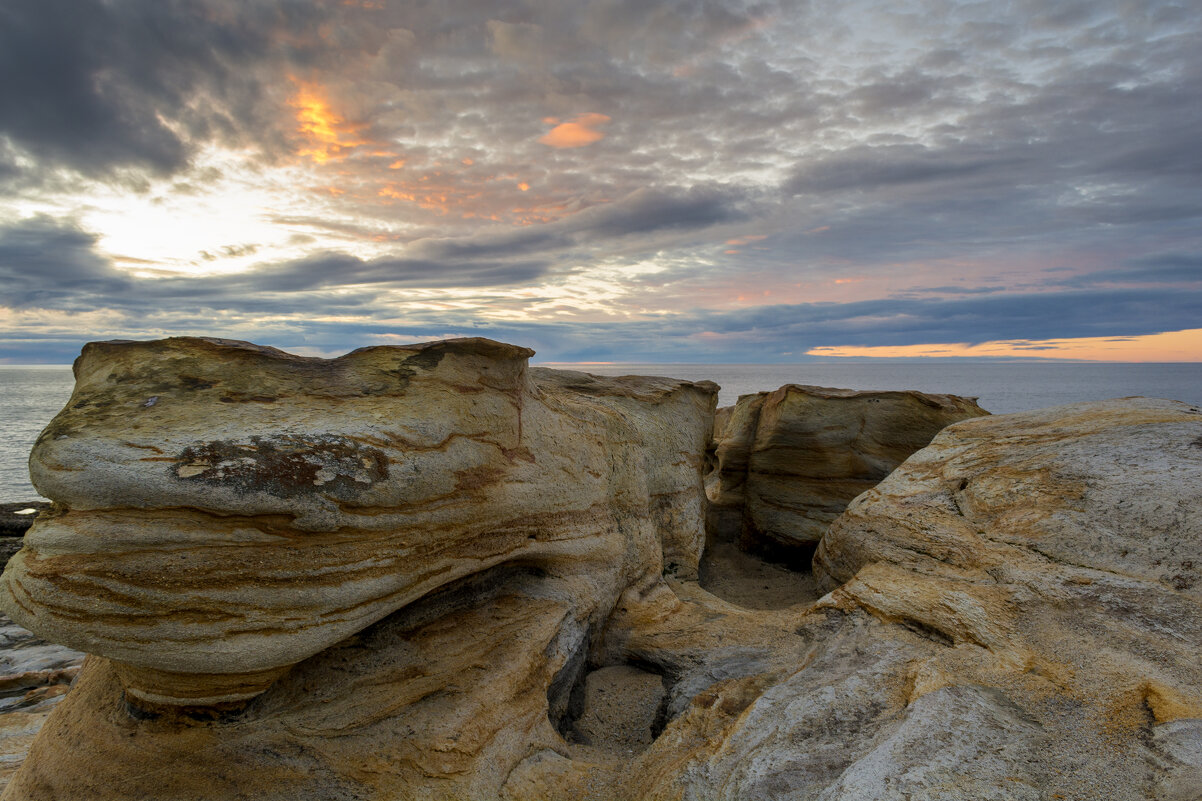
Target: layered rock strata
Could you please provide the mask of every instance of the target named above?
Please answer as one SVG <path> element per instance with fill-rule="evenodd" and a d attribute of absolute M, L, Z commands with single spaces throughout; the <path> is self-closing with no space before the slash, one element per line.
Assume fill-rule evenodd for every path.
<path fill-rule="evenodd" d="M 526 369 L 530 350 L 479 339 L 363 349 L 334 360 L 302 358 L 245 343 L 198 339 L 89 344 L 75 365 L 77 385 L 68 405 L 40 436 L 31 456 L 31 476 L 38 491 L 57 502 L 55 512 L 41 515 L 4 573 L 5 606 L 17 622 L 49 639 L 110 659 L 130 698 L 150 705 L 207 706 L 242 703 L 265 689 L 288 669 L 440 587 L 499 565 L 520 564 L 558 577 L 577 577 L 576 595 L 565 611 L 580 631 L 600 624 L 625 585 L 662 572 L 664 557 L 683 575 L 695 574 L 703 539 L 700 471 L 716 386 L 647 377 L 603 380 L 580 374 Z"/>
<path fill-rule="evenodd" d="M 40 640 L 28 631 L 16 625 L 5 615 L 0 615 L 0 790 L 4 787 L 23 761 L 35 736 L 56 704 L 64 698 L 84 659 L 85 654 Z"/>
<path fill-rule="evenodd" d="M 679 799 L 976 799 L 1197 801 L 1202 783 L 1202 481 L 1202 409 L 1166 400 L 1126 399 L 965 421 L 949 427 L 874 488 L 858 497 L 823 537 L 813 563 L 818 579 L 830 592 L 808 607 L 743 617 L 684 585 L 628 603 L 623 637 L 614 639 L 627 655 L 656 659 L 675 677 L 671 723 L 641 756 L 616 798 Z M 754 640 L 775 625 L 776 643 Z"/>
<path fill-rule="evenodd" d="M 789 550 L 797 550 L 807 558 L 830 524 L 857 495 L 874 486 L 914 452 L 926 446 L 939 431 L 953 423 L 987 414 L 972 398 L 907 391 L 859 391 L 790 384 L 771 392 L 741 396 L 733 408 L 721 410 L 715 428 L 715 469 L 708 480 L 712 531 L 717 539 L 738 541 L 744 548 L 772 550 L 787 556 Z"/>
<path fill-rule="evenodd" d="M 362 548 L 377 558 L 427 537 L 397 569 L 419 571 L 452 553 L 476 569 L 443 568 L 445 582 L 296 663 L 240 708 L 144 704 L 119 659 L 91 656 L 2 798 L 319 799 L 557 799 L 587 801 L 742 799 L 1072 799 L 1196 801 L 1202 775 L 1202 677 L 1196 657 L 1202 638 L 1202 411 L 1184 404 L 1134 399 L 958 422 L 848 508 L 821 539 L 814 570 L 827 595 L 775 609 L 752 609 L 717 599 L 692 578 L 700 548 L 700 477 L 713 388 L 660 379 L 609 379 L 514 368 L 522 419 L 518 443 L 532 443 L 528 412 L 551 430 L 512 467 L 531 486 L 465 483 L 416 506 L 489 521 L 489 528 L 405 529 L 407 540 L 379 532 Z M 109 556 L 106 573 L 83 573 L 108 528 L 95 531 L 88 559 L 70 560 L 83 539 L 37 540 L 5 575 L 14 597 L 55 622 L 59 592 L 67 601 L 88 584 L 154 597 L 153 586 L 131 589 Z M 524 503 L 602 504 L 607 524 L 546 530 L 494 561 L 515 516 L 494 514 L 491 493 L 519 492 Z M 522 354 L 478 342 L 441 345 L 446 374 L 407 376 L 432 403 L 417 410 L 436 427 L 470 381 L 461 360 L 471 358 L 479 376 L 490 358 L 524 360 Z M 321 529 L 319 497 L 292 515 L 272 512 L 278 548 L 329 537 L 331 558 L 362 526 Z M 178 348 L 214 364 L 244 350 L 255 359 L 247 375 L 294 364 L 282 356 L 220 342 L 144 345 L 156 354 Z M 190 548 L 214 532 L 253 568 L 267 547 L 259 539 L 196 526 Z M 242 584 L 241 604 L 277 596 L 286 576 L 263 570 L 264 581 Z M 514 451 L 500 435 L 466 412 L 456 426 Z M 293 565 L 297 607 L 316 598 L 299 559 Z M 128 563 L 169 549 L 157 533 L 144 550 L 123 546 Z M 40 567 L 46 577 L 40 596 L 12 583 Z M 346 395 L 330 408 L 372 407 L 371 394 Z M 120 636 L 114 618 L 100 617 L 101 645 Z M 190 461 L 158 462 L 178 475 L 181 466 L 206 472 L 194 451 Z M 412 440 L 420 416 L 386 424 Z M 162 606 L 203 595 L 198 582 Z M 171 570 L 160 570 L 161 593 L 175 592 Z M 643 439 L 652 434 L 672 444 L 658 452 Z M 387 484 L 403 455 L 389 450 Z M 134 621 L 122 621 L 132 644 L 142 631 Z M 279 503 L 279 492 L 246 502 Z"/>

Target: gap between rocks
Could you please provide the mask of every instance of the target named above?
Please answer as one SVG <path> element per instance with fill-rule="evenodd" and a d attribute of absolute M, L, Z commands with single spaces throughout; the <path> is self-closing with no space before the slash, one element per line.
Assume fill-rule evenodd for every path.
<path fill-rule="evenodd" d="M 822 595 L 812 571 L 811 562 L 816 547 L 791 549 L 772 558 L 767 554 L 748 551 L 731 541 L 715 540 L 708 545 L 702 559 L 699 574 L 701 587 L 712 594 L 735 605 L 754 610 L 772 610 L 813 603 Z"/>

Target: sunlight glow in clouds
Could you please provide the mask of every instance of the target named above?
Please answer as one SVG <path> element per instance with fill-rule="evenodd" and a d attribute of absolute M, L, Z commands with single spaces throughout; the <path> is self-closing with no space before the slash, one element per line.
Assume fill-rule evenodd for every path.
<path fill-rule="evenodd" d="M 299 132 L 308 144 L 297 151 L 298 156 L 309 158 L 319 164 L 324 164 L 332 159 L 344 157 L 350 149 L 369 143 L 358 136 L 364 125 L 351 125 L 331 110 L 322 87 L 317 84 L 294 79 L 298 87 L 296 94 L 288 102 L 295 110 Z"/>
<path fill-rule="evenodd" d="M 272 222 L 272 215 L 311 207 L 311 201 L 299 199 L 292 187 L 305 182 L 305 172 L 295 167 L 250 169 L 243 154 L 210 146 L 196 156 L 197 171 L 217 173 L 220 177 L 203 186 L 156 183 L 149 192 L 132 193 L 119 186 L 97 187 L 92 193 L 88 206 L 77 214 L 86 229 L 99 233 L 98 249 L 118 265 L 133 264 L 138 269 L 200 275 L 241 270 L 261 261 L 266 251 L 272 258 L 303 253 L 291 241 L 297 231 Z M 71 199 L 63 197 L 54 206 L 70 204 Z"/>
<path fill-rule="evenodd" d="M 609 116 L 598 113 L 584 113 L 569 121 L 555 124 L 558 120 L 550 117 L 545 121 L 556 126 L 539 139 L 539 142 L 555 148 L 576 148 L 590 145 L 604 138 L 606 134 L 595 129 L 611 121 Z"/>
<path fill-rule="evenodd" d="M 988 342 L 976 344 L 964 343 L 869 347 L 819 347 L 806 351 L 808 355 L 823 357 L 920 358 L 958 357 L 1001 357 L 1063 359 L 1090 361 L 1153 362 L 1198 362 L 1202 356 L 1202 328 L 1132 337 L 1100 337 L 1042 340 L 1017 340 Z"/>

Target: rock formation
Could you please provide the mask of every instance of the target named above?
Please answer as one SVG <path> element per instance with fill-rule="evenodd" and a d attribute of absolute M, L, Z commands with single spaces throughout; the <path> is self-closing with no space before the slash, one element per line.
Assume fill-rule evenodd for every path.
<path fill-rule="evenodd" d="M 824 536 L 814 559 L 815 574 L 829 593 L 779 627 L 807 643 L 805 655 L 787 675 L 754 673 L 717 682 L 690 706 L 642 758 L 648 761 L 670 734 L 718 730 L 720 734 L 657 762 L 646 798 L 947 799 L 1148 799 L 1197 801 L 1202 783 L 1202 592 L 1202 410 L 1185 404 L 1147 399 L 1128 399 L 971 420 L 949 427 L 873 489 L 857 498 Z M 712 710 L 724 701 L 741 710 L 733 721 Z"/>
<path fill-rule="evenodd" d="M 7 616 L 0 614 L 0 790 L 4 787 L 21 764 L 35 736 L 56 704 L 65 696 L 85 657 L 83 653 L 45 642 L 13 623 Z"/>
<path fill-rule="evenodd" d="M 661 555 L 684 575 L 694 574 L 702 545 L 700 470 L 716 386 L 646 378 L 604 381 L 579 374 L 526 369 L 528 350 L 485 340 L 455 340 L 403 348 L 366 348 L 334 360 L 306 359 L 251 345 L 217 340 L 177 339 L 151 343 L 89 344 L 76 364 L 77 387 L 68 405 L 41 435 L 30 458 L 34 486 L 61 505 L 58 514 L 42 515 L 4 575 L 14 620 L 48 638 L 111 659 L 130 697 L 149 704 L 209 706 L 242 702 L 262 691 L 290 667 L 448 583 L 509 563 L 577 580 L 581 597 L 571 606 L 577 640 L 602 621 L 625 585 L 662 572 Z"/>
<path fill-rule="evenodd" d="M 761 549 L 787 557 L 792 550 L 807 560 L 829 525 L 851 500 L 880 481 L 914 452 L 926 446 L 939 431 L 955 422 L 987 414 L 972 398 L 907 391 L 857 391 L 787 384 L 774 391 L 742 396 L 733 408 L 722 410 L 715 426 L 717 468 L 709 480 L 711 528 L 718 539 L 739 541 L 744 549 Z"/>
<path fill-rule="evenodd" d="M 865 799 L 1197 799 L 1202 776 L 1202 584 L 1202 411 L 1181 403 L 1135 399 L 964 421 L 950 427 L 847 509 L 820 541 L 809 586 L 799 579 L 796 603 L 756 609 L 718 599 L 696 580 L 702 552 L 702 466 L 713 409 L 713 385 L 649 378 L 606 379 L 525 367 L 526 350 L 479 340 L 361 351 L 333 361 L 302 359 L 236 342 L 174 340 L 90 346 L 79 362 L 77 394 L 39 442 L 34 458 L 37 487 L 60 504 L 56 516 L 38 521 L 4 575 L 5 606 L 30 627 L 92 651 L 73 689 L 52 713 L 3 798 L 306 799 Z"/>

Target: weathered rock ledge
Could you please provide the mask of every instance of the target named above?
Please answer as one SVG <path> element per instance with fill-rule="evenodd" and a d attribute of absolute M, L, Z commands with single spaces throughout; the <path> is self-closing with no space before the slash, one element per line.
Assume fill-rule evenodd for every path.
<path fill-rule="evenodd" d="M 795 387 L 760 396 L 755 426 L 733 424 L 754 400 L 714 417 L 714 385 L 645 377 L 606 378 L 527 367 L 528 350 L 479 339 L 362 350 L 334 360 L 303 359 L 245 343 L 182 339 L 89 345 L 77 363 L 76 394 L 39 440 L 31 461 L 35 486 L 59 506 L 39 519 L 3 575 L 3 607 L 34 632 L 93 654 L 42 729 L 3 799 L 108 798 L 201 799 L 1011 799 L 1198 799 L 1202 778 L 1202 412 L 1185 404 L 1136 398 L 989 418 L 960 398 L 928 403 L 901 392 L 891 413 L 864 397 Z M 817 542 L 812 575 L 772 567 L 772 603 L 754 604 L 752 582 L 721 599 L 712 578 L 735 511 L 740 527 L 788 544 Z M 871 484 L 828 528 L 821 527 L 838 500 L 805 501 L 818 457 Z M 944 413 L 963 420 L 934 435 Z M 747 499 L 777 498 L 770 514 Z M 814 404 L 835 405 L 818 425 Z"/>
<path fill-rule="evenodd" d="M 906 391 L 858 391 L 789 384 L 774 391 L 742 396 L 734 407 L 720 411 L 714 437 L 716 466 L 709 478 L 710 528 L 717 539 L 738 540 L 743 548 L 808 559 L 829 526 L 856 496 L 871 488 L 949 424 L 988 414 L 971 398 Z"/>

